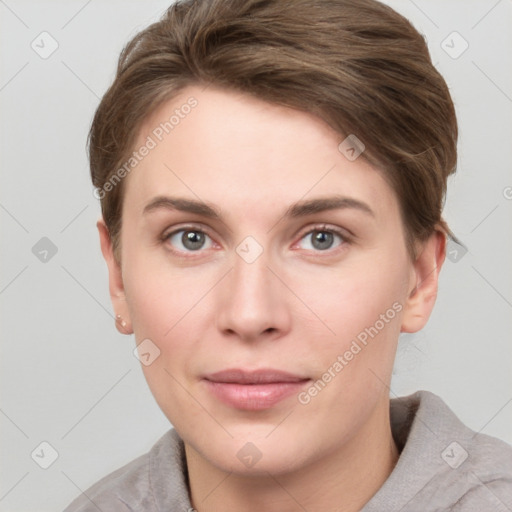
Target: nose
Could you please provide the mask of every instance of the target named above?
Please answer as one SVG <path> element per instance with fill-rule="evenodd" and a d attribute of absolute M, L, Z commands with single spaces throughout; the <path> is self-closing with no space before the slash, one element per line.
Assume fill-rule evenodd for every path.
<path fill-rule="evenodd" d="M 260 339 L 276 339 L 289 332 L 291 325 L 291 317 L 286 290 L 267 265 L 266 259 L 262 256 L 252 263 L 248 263 L 236 255 L 234 265 L 224 281 L 218 302 L 217 327 L 225 335 L 238 338 L 245 341 L 252 341 Z"/>

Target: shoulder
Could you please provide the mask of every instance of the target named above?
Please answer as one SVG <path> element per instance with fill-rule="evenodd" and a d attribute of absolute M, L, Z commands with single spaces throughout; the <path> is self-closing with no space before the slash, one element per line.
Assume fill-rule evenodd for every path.
<path fill-rule="evenodd" d="M 141 456 L 103 478 L 80 495 L 63 512 L 85 512 L 101 510 L 111 510 L 117 512 L 129 511 L 136 509 L 152 511 L 157 509 L 150 503 L 146 503 L 152 496 L 148 493 L 149 485 L 149 453 Z"/>
<path fill-rule="evenodd" d="M 445 471 L 449 474 L 447 480 L 452 486 L 461 488 L 460 496 L 452 508 L 453 512 L 479 511 L 483 510 L 508 511 L 512 510 L 512 447 L 506 443 L 496 438 L 466 429 L 466 435 L 461 437 L 461 441 L 454 440 L 445 450 L 442 455 L 449 466 Z"/>
<path fill-rule="evenodd" d="M 428 475 L 432 477 L 418 495 L 437 505 L 440 510 L 460 511 L 505 510 L 512 508 L 512 447 L 500 440 L 471 430 L 462 423 L 441 398 L 429 392 L 423 391 L 411 396 L 420 403 L 410 433 L 411 449 L 408 455 L 416 455 L 429 470 Z"/>
<path fill-rule="evenodd" d="M 67 507 L 64 512 L 97 512 L 97 510 L 107 510 L 111 512 L 123 512 L 139 510 L 150 512 L 161 510 L 161 506 L 187 505 L 188 496 L 186 488 L 182 458 L 182 441 L 174 430 L 170 430 L 155 444 L 149 452 L 141 456 L 106 476 L 84 492 Z"/>
<path fill-rule="evenodd" d="M 487 510 L 505 511 L 512 510 L 512 447 L 498 439 L 472 431 L 462 423 L 441 398 L 427 391 L 420 391 L 408 397 L 391 400 L 391 418 L 393 434 L 397 443 L 402 450 L 395 468 L 382 488 L 369 503 L 368 511 L 374 510 L 373 505 L 394 504 L 403 512 L 418 510 L 464 512 Z"/>

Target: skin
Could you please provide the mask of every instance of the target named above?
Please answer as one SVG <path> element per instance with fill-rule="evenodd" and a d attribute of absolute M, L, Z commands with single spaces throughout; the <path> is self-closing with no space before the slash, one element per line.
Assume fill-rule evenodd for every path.
<path fill-rule="evenodd" d="M 376 493 L 391 472 L 398 456 L 389 427 L 389 386 L 399 332 L 416 332 L 426 324 L 435 302 L 439 272 L 445 256 L 445 237 L 437 231 L 418 248 L 414 262 L 407 251 L 397 197 L 379 172 L 360 157 L 351 163 L 337 148 L 344 137 L 310 114 L 266 103 L 247 95 L 214 88 L 190 87 L 152 113 L 140 131 L 139 144 L 192 95 L 199 103 L 126 177 L 121 238 L 121 263 L 116 260 L 105 223 L 98 221 L 101 246 L 109 271 L 110 290 L 114 308 L 126 324 L 117 327 L 126 334 L 134 333 L 137 343 L 148 338 L 160 349 L 160 356 L 142 370 L 158 403 L 185 443 L 192 504 L 196 510 L 357 511 Z M 202 378 L 205 374 L 229 368 L 275 368 L 318 381 L 363 329 L 372 325 L 395 304 L 401 307 L 372 340 L 305 405 L 294 394 L 264 411 L 242 411 L 217 400 Z M 354 207 L 336 208 L 291 218 L 285 214 L 295 202 L 335 197 L 353 198 L 369 206 L 371 214 Z M 144 213 L 145 206 L 158 196 L 170 196 L 209 204 L 219 214 L 218 218 L 163 207 Z M 187 252 L 179 233 L 169 239 L 164 236 L 185 228 L 207 232 L 205 248 Z M 248 235 L 254 238 L 264 251 L 253 263 L 247 263 L 235 250 Z M 260 461 L 248 468 L 236 455 L 248 441 L 262 453 Z M 319 250 L 311 234 L 316 228 L 324 237 L 339 229 L 330 248 Z"/>

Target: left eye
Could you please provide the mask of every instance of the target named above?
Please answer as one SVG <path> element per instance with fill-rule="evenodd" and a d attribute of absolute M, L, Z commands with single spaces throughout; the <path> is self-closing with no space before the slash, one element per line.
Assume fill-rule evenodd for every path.
<path fill-rule="evenodd" d="M 300 248 L 308 250 L 325 251 L 340 246 L 343 242 L 343 238 L 338 234 L 329 230 L 313 230 L 305 235 L 298 244 Z"/>
<path fill-rule="evenodd" d="M 198 251 L 202 249 L 207 249 L 213 247 L 212 239 L 205 233 L 201 231 L 187 229 L 189 230 L 180 230 L 173 233 L 169 234 L 167 238 L 171 245 L 178 250 L 184 252 Z"/>

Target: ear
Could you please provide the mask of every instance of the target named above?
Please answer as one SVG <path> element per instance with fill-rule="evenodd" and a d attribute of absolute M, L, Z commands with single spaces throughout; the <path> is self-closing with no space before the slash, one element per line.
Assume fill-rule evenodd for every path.
<path fill-rule="evenodd" d="M 419 255 L 414 262 L 411 270 L 410 289 L 411 291 L 405 305 L 402 319 L 401 332 L 412 333 L 419 331 L 426 325 L 434 306 L 437 295 L 439 274 L 443 263 L 445 259 L 446 247 L 446 237 L 444 233 L 436 230 L 426 241 L 421 244 Z"/>
<path fill-rule="evenodd" d="M 109 288 L 111 300 L 116 316 L 116 327 L 121 334 L 132 334 L 133 332 L 131 320 L 126 301 L 122 276 L 121 265 L 115 258 L 111 239 L 109 231 L 102 217 L 97 223 L 100 241 L 101 250 L 104 258 L 107 264 L 109 276 Z"/>

